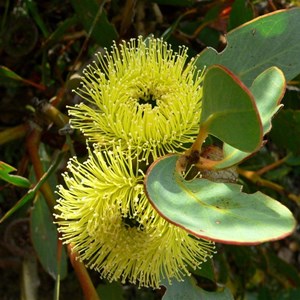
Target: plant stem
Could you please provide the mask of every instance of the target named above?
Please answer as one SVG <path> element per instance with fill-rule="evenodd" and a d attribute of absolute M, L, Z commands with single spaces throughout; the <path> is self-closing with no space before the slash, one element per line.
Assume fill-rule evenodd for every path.
<path fill-rule="evenodd" d="M 42 163 L 40 159 L 39 152 L 39 147 L 41 135 L 41 130 L 34 128 L 27 138 L 26 143 L 28 153 L 33 166 L 37 181 L 41 179 L 45 172 L 44 172 Z M 56 203 L 54 194 L 51 189 L 50 185 L 46 182 L 45 182 L 41 187 L 40 189 L 44 196 L 46 201 L 49 208 L 52 213 L 54 212 L 54 207 Z"/>
<path fill-rule="evenodd" d="M 176 171 L 181 174 L 185 173 L 186 169 L 186 168 L 190 163 L 190 165 L 194 165 L 199 169 L 205 169 L 209 170 L 213 168 L 218 162 L 219 161 L 214 161 L 200 156 L 202 150 L 202 146 L 206 139 L 208 135 L 208 132 L 204 122 L 200 127 L 198 135 L 195 141 L 191 147 L 190 149 L 189 149 L 182 155 L 180 157 L 177 161 L 176 166 Z"/>
<path fill-rule="evenodd" d="M 18 126 L 6 129 L 0 132 L 0 145 L 4 144 L 11 141 L 24 137 L 28 131 L 29 127 L 30 126 L 26 123 L 19 125 Z"/>
<path fill-rule="evenodd" d="M 72 249 L 72 247 L 69 243 L 67 247 L 68 248 L 68 252 L 71 263 L 76 274 L 78 279 L 79 279 L 83 292 L 84 292 L 85 300 L 100 300 L 100 298 L 96 291 L 87 271 L 83 263 L 78 260 L 77 258 L 77 254 Z"/>
<path fill-rule="evenodd" d="M 58 128 L 61 128 L 65 126 L 69 122 L 69 118 L 58 110 L 56 107 L 51 104 L 47 102 L 45 102 L 42 106 L 41 111 L 42 109 L 42 113 L 48 117 Z"/>
<path fill-rule="evenodd" d="M 198 151 L 200 154 L 202 146 L 202 145 L 207 137 L 208 135 L 208 133 L 206 127 L 200 126 L 199 132 L 197 137 L 191 148 L 191 152 Z"/>
<path fill-rule="evenodd" d="M 72 246 L 68 245 L 69 257 L 71 261 L 86 298 L 86 300 L 100 300 L 98 295 L 94 287 L 87 271 L 83 263 L 79 262 L 76 258 L 76 254 L 70 252 Z M 27 139 L 27 150 L 29 154 L 31 161 L 33 165 L 37 180 L 41 179 L 45 173 L 43 169 L 42 163 L 39 156 L 39 147 L 41 135 L 41 130 L 35 128 L 30 134 Z M 46 182 L 40 187 L 41 192 L 42 192 L 44 197 L 51 212 L 54 213 L 55 211 L 55 206 L 56 202 L 54 194 L 48 182 Z"/>
<path fill-rule="evenodd" d="M 267 172 L 274 169 L 275 168 L 279 166 L 285 162 L 288 157 L 289 156 L 287 156 L 283 158 L 277 161 L 276 161 L 273 163 L 264 167 L 257 171 L 256 172 L 257 175 L 262 175 Z"/>
<path fill-rule="evenodd" d="M 33 81 L 22 78 L 22 80 L 21 81 L 26 84 L 33 86 L 36 88 L 41 91 L 45 91 L 46 90 L 46 86 L 45 85 L 33 82 Z"/>
<path fill-rule="evenodd" d="M 294 194 L 287 192 L 284 187 L 276 183 L 274 183 L 268 180 L 261 178 L 259 172 L 246 170 L 238 168 L 237 169 L 237 173 L 241 175 L 246 178 L 253 183 L 262 186 L 269 188 L 277 192 L 286 196 L 291 200 L 295 202 L 296 204 L 300 206 L 300 197 Z"/>

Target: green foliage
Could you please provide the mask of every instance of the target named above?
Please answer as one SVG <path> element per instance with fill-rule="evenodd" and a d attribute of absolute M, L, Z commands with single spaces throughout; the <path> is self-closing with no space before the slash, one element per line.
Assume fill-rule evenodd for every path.
<path fill-rule="evenodd" d="M 31 224 L 30 223 L 32 241 L 37 255 L 43 267 L 52 278 L 56 280 L 63 280 L 67 275 L 67 258 L 65 249 L 62 246 L 59 250 L 58 245 L 58 235 L 56 227 L 53 223 L 52 216 L 46 203 L 43 197 L 40 194 L 36 199 L 32 210 L 30 218 Z"/>
<path fill-rule="evenodd" d="M 35 194 L 38 192 L 42 185 L 46 182 L 56 169 L 62 158 L 63 154 L 64 153 L 59 153 L 53 163 L 52 163 L 47 171 L 43 176 L 37 183 L 33 188 L 29 189 L 25 195 L 9 210 L 1 217 L 0 222 L 1 223 L 4 221 L 23 206 L 34 198 Z M 19 179 L 19 177 L 16 178 Z M 12 179 L 15 180 L 15 178 Z"/>
<path fill-rule="evenodd" d="M 223 159 L 214 162 L 213 170 L 219 171 L 240 163 L 240 169 L 251 173 L 254 177 L 241 174 L 238 184 L 243 184 L 243 194 L 237 184 L 212 182 L 207 179 L 184 180 L 174 173 L 177 156 L 168 157 L 156 162 L 148 176 L 154 185 L 148 192 L 161 205 L 169 204 L 163 213 L 172 212 L 175 222 L 182 222 L 184 208 L 188 202 L 194 208 L 193 213 L 204 217 L 192 223 L 199 225 L 195 230 L 188 228 L 198 235 L 200 226 L 212 225 L 206 231 L 216 233 L 213 239 L 245 244 L 286 236 L 294 227 L 294 220 L 282 203 L 288 206 L 295 216 L 299 216 L 300 141 L 299 136 L 299 102 L 300 44 L 299 30 L 300 8 L 278 10 L 291 4 L 300 5 L 295 1 L 197 1 L 193 0 L 119 1 L 45 1 L 27 0 L 22 2 L 5 1 L 1 4 L 0 33 L 1 64 L 0 69 L 0 132 L 12 129 L 10 143 L 0 140 L 0 177 L 3 184 L 0 194 L 0 246 L 2 275 L 0 285 L 1 297 L 16 299 L 25 294 L 16 276 L 22 277 L 20 269 L 25 269 L 28 260 L 13 251 L 20 241 L 33 244 L 35 254 L 41 263 L 35 270 L 41 282 L 37 299 L 58 299 L 59 277 L 65 278 L 61 283 L 60 298 L 83 299 L 80 285 L 63 253 L 60 276 L 56 275 L 59 262 L 56 258 L 57 240 L 52 221 L 42 195 L 42 185 L 59 181 L 68 159 L 64 148 L 70 147 L 69 156 L 75 153 L 81 158 L 86 156 L 85 140 L 76 132 L 66 138 L 57 132 L 62 126 L 55 123 L 55 116 L 45 113 L 39 105 L 33 104 L 32 98 L 45 99 L 63 113 L 67 113 L 67 106 L 79 102 L 69 87 L 76 88 L 83 67 L 101 47 L 110 47 L 114 41 L 127 40 L 138 35 L 164 37 L 176 50 L 179 45 L 188 45 L 190 57 L 200 54 L 196 59 L 196 66 L 200 69 L 206 66 L 207 76 L 204 82 L 204 96 L 202 121 L 210 135 L 206 140 L 206 144 L 215 142 L 214 135 L 223 142 Z M 103 282 L 96 273 L 89 272 L 102 299 L 216 299 L 298 299 L 300 282 L 299 269 L 299 241 L 297 232 L 285 240 L 252 247 L 217 244 L 217 253 L 212 260 L 202 265 L 203 270 L 191 270 L 192 276 L 183 282 L 172 281 L 172 286 L 165 282 L 166 290 L 141 289 L 127 284 Z M 44 176 L 38 180 L 28 177 L 36 163 L 29 154 L 32 143 L 29 134 L 37 130 L 41 132 L 41 139 L 38 144 L 43 145 L 44 153 L 39 153 L 40 159 L 53 158 L 44 165 Z M 234 213 L 230 214 L 226 208 L 214 208 L 208 196 L 225 189 L 233 200 L 230 206 Z M 11 231 L 13 222 L 31 217 L 30 231 L 10 243 L 17 233 Z M 242 119 L 234 117 L 234 108 L 237 104 L 239 117 L 244 107 L 247 111 Z M 223 223 L 206 224 L 208 213 L 212 220 L 228 222 L 226 228 Z M 225 112 L 227 119 L 226 125 L 219 115 Z M 57 148 L 62 151 L 57 160 L 54 155 Z M 29 125 L 18 132 L 18 125 Z M 198 194 L 194 194 L 193 189 L 202 187 Z M 19 175 L 12 175 L 17 170 L 10 165 L 17 166 Z M 241 229 L 243 234 L 234 231 L 234 227 Z M 213 123 L 206 122 L 214 114 Z M 285 93 L 285 78 L 289 87 Z M 231 103 L 230 111 L 224 106 Z M 271 225 L 263 227 L 269 219 Z M 287 218 L 278 218 L 286 213 Z M 218 87 L 211 86 L 214 81 Z M 262 135 L 268 142 L 262 141 Z M 172 188 L 176 193 L 170 194 Z"/>
<path fill-rule="evenodd" d="M 262 134 L 265 135 L 271 130 L 271 120 L 275 113 L 280 109 L 281 105 L 279 105 L 284 93 L 285 89 L 285 79 L 283 74 L 277 67 L 273 67 L 268 69 L 262 73 L 254 80 L 250 89 L 250 93 L 252 93 L 254 100 L 253 104 L 258 111 L 262 125 Z M 223 159 L 215 166 L 216 169 L 220 169 L 232 166 L 240 162 L 251 155 L 238 149 L 233 147 L 226 143 L 224 143 L 223 147 L 224 155 Z M 248 139 L 249 135 L 245 134 L 240 140 Z M 238 128 L 240 128 L 243 132 L 243 128 L 242 124 L 238 124 Z"/>
<path fill-rule="evenodd" d="M 1 77 L 5 77 L 16 80 L 22 80 L 22 77 L 21 77 L 11 70 L 4 66 L 0 66 L 0 75 Z"/>
<path fill-rule="evenodd" d="M 259 192 L 252 195 L 241 193 L 241 187 L 230 183 L 217 183 L 204 179 L 195 178 L 191 181 L 185 180 L 176 170 L 176 164 L 179 156 L 169 156 L 156 161 L 148 171 L 145 186 L 149 199 L 157 211 L 170 222 L 179 226 L 197 236 L 227 243 L 246 244 L 253 244 L 281 238 L 292 233 L 295 227 L 295 221 L 290 211 L 273 199 Z M 270 120 L 279 107 L 279 103 L 284 93 L 285 81 L 282 72 L 276 68 L 269 68 L 257 77 L 251 85 L 251 90 L 247 89 L 237 77 L 223 67 L 217 66 L 210 66 L 206 72 L 203 84 L 203 102 L 199 137 L 206 136 L 207 133 L 215 136 L 225 143 L 225 157 L 210 167 L 214 169 L 216 164 L 222 168 L 231 166 L 248 156 L 262 145 L 262 136 L 270 130 L 271 126 Z M 262 20 L 258 19 L 251 22 L 253 28 L 264 34 L 264 43 L 269 35 L 277 36 L 271 43 L 274 48 L 280 43 L 281 39 L 274 33 L 266 32 L 264 27 L 260 27 Z M 239 55 L 240 60 L 240 77 L 247 83 L 251 82 L 253 74 L 247 70 L 247 64 L 242 66 L 241 61 L 247 61 L 248 52 Z M 235 53 L 226 50 L 218 57 L 224 65 L 234 66 L 236 62 Z M 278 14 L 265 16 L 262 23 L 281 22 L 289 16 L 284 14 L 278 20 Z M 283 56 L 280 63 L 285 66 L 291 66 L 294 58 Z M 289 68 L 284 68 L 286 78 L 292 78 L 296 73 Z M 199 63 L 217 61 L 216 57 L 210 60 L 200 55 L 197 59 Z M 252 41 L 256 48 L 263 51 L 263 44 L 260 39 Z M 249 32 L 249 24 L 235 30 L 236 36 L 242 35 L 245 26 Z M 290 20 L 295 22 L 295 16 L 300 16 L 300 10 L 294 10 Z M 268 59 L 267 66 L 278 63 L 277 58 Z M 201 164 L 201 158 L 195 164 L 201 169 L 205 169 L 205 162 Z M 234 39 L 234 32 L 232 37 L 229 33 L 229 38 Z M 263 60 L 256 64 L 267 63 Z M 261 68 L 254 65 L 252 69 Z M 299 73 L 299 67 L 295 70 Z M 191 152 L 195 151 L 193 146 Z"/>
<path fill-rule="evenodd" d="M 199 288 L 196 283 L 195 278 L 191 277 L 182 282 L 175 282 L 174 284 L 170 285 L 167 283 L 162 284 L 168 289 L 162 299 L 165 300 L 178 300 L 182 299 L 197 300 L 234 300 L 230 292 L 227 288 L 222 288 L 218 291 L 214 292 L 209 292 Z"/>
<path fill-rule="evenodd" d="M 256 244 L 272 240 L 280 239 L 292 233 L 295 228 L 296 223 L 290 211 L 284 206 L 277 201 L 259 192 L 252 194 L 246 194 L 241 192 L 241 186 L 233 183 L 219 183 L 204 179 L 200 179 L 196 178 L 190 181 L 185 180 L 183 177 L 175 172 L 178 155 L 170 155 L 162 158 L 156 161 L 151 167 L 148 172 L 145 182 L 148 198 L 159 213 L 170 222 L 181 227 L 196 236 L 224 243 L 237 244 Z"/>
<path fill-rule="evenodd" d="M 254 15 L 253 7 L 251 6 L 250 2 L 242 0 L 237 0 L 233 2 L 232 8 L 230 14 L 227 30 L 231 30 L 253 19 Z"/>
<path fill-rule="evenodd" d="M 201 53 L 197 60 L 197 66 L 201 69 L 205 66 L 209 66 L 215 64 L 219 64 L 225 66 L 235 74 L 249 87 L 252 83 L 255 77 L 270 67 L 276 66 L 284 72 L 286 80 L 290 80 L 299 74 L 300 64 L 300 33 L 298 29 L 298 24 L 300 12 L 300 8 L 296 8 L 288 11 L 277 11 L 272 14 L 258 18 L 230 32 L 227 36 L 227 46 L 221 53 L 217 53 L 214 49 L 208 48 Z"/>
<path fill-rule="evenodd" d="M 101 298 L 101 299 L 114 300 L 123 300 L 125 299 L 123 295 L 124 294 L 121 283 L 116 282 L 112 282 L 114 283 L 104 284 L 100 284 L 97 288 L 97 290 Z"/>
<path fill-rule="evenodd" d="M 105 4 L 105 1 L 99 6 L 95 0 L 92 0 L 85 2 L 78 0 L 71 0 L 71 3 L 81 23 L 84 27 L 90 36 L 96 40 L 96 42 L 103 46 L 111 46 L 113 40 L 116 40 L 118 36 L 116 31 L 114 27 L 110 24 L 105 13 L 103 9 L 103 5 Z"/>
<path fill-rule="evenodd" d="M 17 170 L 13 167 L 1 161 L 0 162 L 0 179 L 1 179 L 7 182 L 16 186 L 25 188 L 29 188 L 31 184 L 29 180 L 28 179 L 21 176 L 9 174 L 12 172 L 13 172 Z"/>
<path fill-rule="evenodd" d="M 258 111 L 253 97 L 248 89 L 244 86 L 240 80 L 223 67 L 217 66 L 212 66 L 207 71 L 204 78 L 203 87 L 203 99 L 200 130 L 203 128 L 210 134 L 214 135 L 221 140 L 240 150 L 247 152 L 252 152 L 256 150 L 261 146 L 262 138 L 262 126 Z"/>
<path fill-rule="evenodd" d="M 41 31 L 43 33 L 44 37 L 47 37 L 49 34 L 47 27 L 38 9 L 36 2 L 31 0 L 27 0 L 25 1 L 28 12 L 30 13 Z"/>
<path fill-rule="evenodd" d="M 300 111 L 298 110 L 286 109 L 280 113 L 274 121 L 272 130 L 271 135 L 272 140 L 278 144 L 278 147 L 292 152 L 296 154 L 300 154 L 300 139 L 294 137 L 300 136 Z"/>

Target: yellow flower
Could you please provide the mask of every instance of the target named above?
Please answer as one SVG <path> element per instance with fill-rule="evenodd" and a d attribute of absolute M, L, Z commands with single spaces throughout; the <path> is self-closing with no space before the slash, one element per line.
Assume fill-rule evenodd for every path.
<path fill-rule="evenodd" d="M 201 85 L 202 73 L 196 70 L 193 61 L 187 64 L 187 49 L 182 47 L 177 54 L 172 51 L 169 45 L 160 39 L 140 37 L 123 43 L 118 47 L 114 45 L 111 52 L 104 55 L 98 54 L 98 61 L 86 67 L 82 80 L 82 87 L 76 92 L 87 101 L 69 109 L 72 127 L 81 130 L 94 144 L 94 150 L 89 149 L 88 159 L 82 163 L 75 158 L 71 159 L 68 165 L 69 173 L 64 174 L 65 186 L 59 186 L 58 192 L 60 198 L 56 207 L 57 212 L 56 216 L 59 230 L 65 243 L 71 243 L 87 266 L 100 272 L 102 277 L 112 280 L 120 279 L 123 283 L 127 280 L 140 286 L 148 286 L 158 288 L 163 278 L 182 280 L 185 275 L 189 274 L 189 267 L 196 268 L 214 252 L 214 242 L 195 238 L 182 229 L 169 223 L 154 210 L 148 200 L 144 191 L 144 175 L 152 160 L 166 153 L 182 151 L 194 140 L 198 133 L 201 108 L 202 89 Z"/>
<path fill-rule="evenodd" d="M 172 278 L 182 280 L 185 275 L 189 274 L 188 266 L 195 269 L 214 252 L 214 243 L 190 236 L 186 231 L 167 222 L 153 209 L 146 197 L 143 187 L 144 173 L 140 169 L 141 160 L 137 159 L 138 153 L 134 154 L 124 151 L 121 146 L 113 145 L 110 149 L 104 150 L 96 147 L 93 151 L 89 149 L 89 158 L 81 164 L 75 157 L 68 164 L 69 174 L 64 174 L 65 186 L 59 186 L 59 192 L 60 198 L 56 207 L 58 212 L 56 216 L 58 225 L 64 242 L 72 244 L 75 250 L 79 253 L 79 257 L 87 266 L 100 272 L 101 276 L 111 281 L 120 279 L 124 284 L 127 280 L 140 286 L 158 288 L 162 279 L 167 278 L 170 282 Z"/>
<path fill-rule="evenodd" d="M 176 151 L 183 151 L 195 138 L 198 132 L 201 109 L 202 87 L 201 88 L 202 73 L 196 70 L 193 61 L 187 64 L 187 48 L 181 47 L 178 53 L 174 53 L 168 44 L 161 39 L 149 38 L 145 40 L 141 37 L 122 43 L 118 48 L 115 43 L 110 54 L 107 50 L 105 55 L 97 54 L 98 61 L 88 66 L 83 72 L 82 85 L 76 92 L 87 101 L 69 109 L 73 128 L 80 129 L 91 141 L 107 145 L 120 140 L 124 148 L 131 148 L 135 151 L 142 150 L 145 160 L 151 153 L 153 160 L 164 154 Z"/>

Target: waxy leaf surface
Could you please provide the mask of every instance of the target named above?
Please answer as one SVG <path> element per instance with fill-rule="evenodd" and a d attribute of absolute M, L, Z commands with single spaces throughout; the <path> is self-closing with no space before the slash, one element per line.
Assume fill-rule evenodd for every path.
<path fill-rule="evenodd" d="M 257 18 L 233 30 L 227 34 L 227 46 L 220 54 L 214 48 L 208 48 L 201 52 L 197 59 L 196 64 L 199 69 L 216 64 L 223 65 L 229 69 L 241 79 L 246 86 L 250 87 L 254 79 L 262 72 L 270 67 L 275 66 L 279 67 L 283 72 L 287 80 L 291 80 L 300 73 L 300 32 L 299 28 L 300 12 L 300 7 L 288 10 L 280 10 Z"/>
<path fill-rule="evenodd" d="M 152 164 L 147 173 L 145 181 L 145 189 L 149 200 L 161 216 L 170 222 L 182 228 L 196 236 L 220 242 L 231 244 L 253 245 L 264 242 L 283 238 L 290 234 L 295 229 L 295 221 L 291 212 L 284 206 L 277 201 L 259 192 L 252 194 L 241 193 L 241 185 L 230 183 L 218 183 L 203 179 L 197 178 L 191 181 L 187 181 L 175 171 L 176 162 L 179 157 L 178 155 L 170 155 L 163 157 Z"/>
<path fill-rule="evenodd" d="M 209 292 L 202 289 L 197 285 L 196 280 L 192 277 L 186 277 L 183 282 L 179 282 L 174 280 L 171 285 L 166 281 L 162 283 L 167 289 L 162 299 L 163 300 L 181 300 L 185 299 L 192 300 L 233 300 L 233 297 L 228 288 L 223 289 L 219 291 L 213 292 Z"/>
<path fill-rule="evenodd" d="M 271 67 L 259 75 L 254 81 L 250 89 L 251 92 L 255 100 L 255 103 L 259 113 L 263 128 L 263 135 L 269 132 L 271 128 L 271 120 L 274 115 L 281 107 L 280 102 L 284 94 L 285 90 L 285 80 L 284 75 L 281 70 L 276 67 Z M 249 156 L 249 153 L 240 150 L 233 147 L 226 143 L 225 142 L 223 146 L 224 154 L 224 158 L 213 168 L 218 169 L 227 168 L 236 164 L 240 162 Z"/>
<path fill-rule="evenodd" d="M 221 140 L 240 150 L 247 152 L 252 152 L 256 150 L 261 146 L 262 140 L 262 126 L 258 111 L 253 97 L 248 88 L 233 74 L 228 70 L 222 66 L 214 65 L 207 70 L 203 83 L 203 89 L 202 112 L 200 122 L 200 127 Z"/>

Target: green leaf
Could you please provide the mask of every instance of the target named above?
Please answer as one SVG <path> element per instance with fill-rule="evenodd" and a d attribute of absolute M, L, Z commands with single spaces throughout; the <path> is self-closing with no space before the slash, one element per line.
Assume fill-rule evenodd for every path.
<path fill-rule="evenodd" d="M 108 20 L 105 11 L 103 10 L 103 6 L 107 1 L 103 1 L 101 5 L 98 4 L 96 0 L 83 1 L 77 0 L 71 0 L 71 4 L 73 7 L 81 23 L 84 27 L 90 37 L 91 36 L 100 46 L 107 47 L 111 46 L 113 40 L 116 40 L 118 36 L 117 32 L 115 28 Z"/>
<path fill-rule="evenodd" d="M 299 140 L 300 133 L 300 110 L 285 109 L 281 111 L 276 117 L 273 122 L 273 128 L 270 134 L 272 141 L 276 143 L 277 146 L 281 149 L 289 150 L 295 154 L 300 154 L 300 138 Z"/>
<path fill-rule="evenodd" d="M 185 16 L 186 15 L 182 14 L 174 21 L 172 25 L 167 28 L 161 35 L 161 38 L 165 39 L 163 40 L 168 40 L 171 36 L 175 30 L 179 25 L 181 21 Z"/>
<path fill-rule="evenodd" d="M 126 299 L 124 298 L 122 285 L 118 282 L 110 282 L 112 283 L 101 284 L 97 286 L 97 292 L 100 296 L 101 299 L 110 300 L 122 300 Z"/>
<path fill-rule="evenodd" d="M 271 130 L 271 119 L 281 106 L 280 102 L 284 95 L 285 91 L 285 79 L 284 75 L 282 71 L 276 67 L 271 67 L 259 75 L 254 81 L 250 89 L 255 99 L 255 102 L 257 106 L 263 126 L 263 134 L 265 134 Z"/>
<path fill-rule="evenodd" d="M 43 34 L 44 37 L 48 37 L 49 35 L 46 24 L 45 25 L 44 19 L 41 15 L 39 11 L 37 6 L 36 1 L 30 0 L 25 0 L 26 5 L 28 10 L 32 16 L 39 28 Z"/>
<path fill-rule="evenodd" d="M 25 188 L 29 188 L 31 185 L 30 181 L 26 178 L 18 175 L 12 175 L 8 173 L 10 173 L 17 170 L 15 168 L 1 161 L 0 162 L 0 179 L 1 179 L 9 183 L 19 187 Z"/>
<path fill-rule="evenodd" d="M 209 292 L 202 289 L 197 285 L 195 279 L 192 277 L 186 277 L 183 282 L 179 282 L 175 280 L 170 285 L 166 280 L 163 284 L 167 289 L 161 300 L 180 300 L 184 299 L 193 300 L 233 300 L 233 297 L 228 288 L 222 289 L 219 291 L 213 292 Z"/>
<path fill-rule="evenodd" d="M 200 69 L 216 64 L 223 65 L 229 69 L 241 79 L 246 86 L 250 87 L 254 79 L 262 72 L 270 67 L 275 66 L 279 67 L 283 72 L 287 80 L 290 80 L 300 73 L 300 32 L 299 28 L 300 12 L 300 8 L 285 10 L 280 10 L 257 18 L 243 25 L 228 33 L 227 38 L 227 47 L 219 54 L 214 48 L 208 48 L 201 52 L 196 61 L 196 66 Z"/>
<path fill-rule="evenodd" d="M 175 171 L 176 162 L 179 157 L 178 155 L 169 155 L 161 158 L 152 164 L 148 170 L 145 180 L 145 189 L 149 200 L 161 216 L 170 222 L 182 228 L 196 236 L 207 239 L 230 244 L 234 244 L 253 245 L 268 241 L 281 239 L 291 234 L 294 229 L 296 224 L 292 214 L 287 208 L 277 201 L 259 192 L 252 194 L 246 194 L 241 192 L 241 186 L 237 184 L 227 183 L 219 183 L 197 178 L 191 181 L 187 181 Z"/>
<path fill-rule="evenodd" d="M 196 268 L 195 270 L 191 268 L 189 269 L 191 273 L 203 278 L 205 278 L 211 281 L 212 282 L 216 282 L 216 277 L 213 260 L 210 258 L 209 257 L 206 261 L 201 264 L 201 268 Z"/>
<path fill-rule="evenodd" d="M 286 159 L 285 163 L 290 166 L 300 166 L 300 156 L 298 155 L 289 154 L 287 159 Z"/>
<path fill-rule="evenodd" d="M 291 300 L 300 299 L 300 288 L 289 289 L 285 288 L 286 289 L 282 289 L 279 293 L 277 293 L 274 299 L 275 300 Z"/>
<path fill-rule="evenodd" d="M 0 220 L 0 224 L 3 222 L 15 212 L 23 206 L 28 202 L 33 199 L 35 195 L 35 191 L 32 189 L 30 189 L 13 207 L 7 212 L 2 217 Z"/>
<path fill-rule="evenodd" d="M 31 236 L 34 248 L 43 267 L 55 280 L 60 274 L 60 279 L 66 278 L 67 272 L 67 257 L 66 252 L 64 248 L 62 250 L 61 263 L 59 268 L 58 265 L 57 259 L 58 255 L 57 251 L 58 241 L 58 235 L 56 227 L 53 223 L 53 218 L 43 197 L 39 194 L 33 208 L 31 212 Z"/>
<path fill-rule="evenodd" d="M 57 43 L 62 39 L 64 34 L 73 26 L 75 26 L 78 22 L 78 17 L 75 15 L 62 21 L 56 29 L 55 29 L 44 43 L 44 47 L 47 48 L 48 48 Z"/>
<path fill-rule="evenodd" d="M 0 66 L 0 78 L 7 78 L 22 82 L 22 83 L 31 85 L 41 90 L 45 90 L 45 86 L 42 85 L 34 82 L 30 80 L 23 78 L 8 68 L 4 66 Z"/>
<path fill-rule="evenodd" d="M 263 128 L 263 136 L 271 130 L 271 120 L 274 115 L 281 107 L 280 102 L 284 94 L 285 90 L 285 79 L 283 74 L 281 70 L 276 67 L 271 67 L 259 75 L 254 81 L 250 89 L 254 97 L 257 108 L 258 109 Z M 213 168 L 218 169 L 227 168 L 232 166 L 240 162 L 251 155 L 246 152 L 241 151 L 225 143 L 223 146 L 224 158 Z"/>
<path fill-rule="evenodd" d="M 257 108 L 253 97 L 250 92 L 237 77 L 224 67 L 215 65 L 208 69 L 204 78 L 203 87 L 202 113 L 201 116 L 201 127 L 214 136 L 236 148 L 246 152 L 252 152 L 256 150 L 261 146 L 262 140 L 262 126 Z"/>
<path fill-rule="evenodd" d="M 270 181 L 277 182 L 281 180 L 284 180 L 292 170 L 292 168 L 286 165 L 281 165 L 275 169 L 268 171 L 265 175 L 264 173 L 264 178 Z"/>
<path fill-rule="evenodd" d="M 227 29 L 228 31 L 236 27 L 245 23 L 253 18 L 254 14 L 253 8 L 251 4 L 247 1 L 243 0 L 235 0 L 233 4 L 232 5 L 228 23 L 228 27 Z"/>
<path fill-rule="evenodd" d="M 2 77 L 22 81 L 23 79 L 22 77 L 18 75 L 14 72 L 8 68 L 4 66 L 0 66 L 0 78 Z"/>
<path fill-rule="evenodd" d="M 64 154 L 63 150 L 61 153 L 60 151 L 47 171 L 32 189 L 28 190 L 28 191 L 11 209 L 7 212 L 4 215 L 0 220 L 0 224 L 4 221 L 9 217 L 16 211 L 19 209 L 29 201 L 33 199 L 35 195 L 42 185 L 46 182 L 56 169 L 60 162 Z"/>
<path fill-rule="evenodd" d="M 291 286 L 298 287 L 300 286 L 300 276 L 298 271 L 294 265 L 288 263 L 282 259 L 276 254 L 269 251 L 264 253 L 267 261 L 267 265 L 268 273 L 269 275 L 278 279 L 283 282 L 285 281 L 289 282 Z M 293 298 L 296 299 L 298 298 Z"/>

